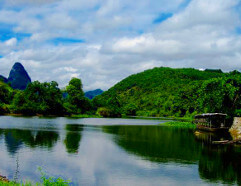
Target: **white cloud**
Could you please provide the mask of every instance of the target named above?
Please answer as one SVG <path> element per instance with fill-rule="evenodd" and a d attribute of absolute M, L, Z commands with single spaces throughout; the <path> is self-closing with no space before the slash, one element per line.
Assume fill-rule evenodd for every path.
<path fill-rule="evenodd" d="M 10 39 L 6 41 L 5 40 L 5 45 L 8 46 L 10 46 L 11 47 L 16 45 L 17 41 L 17 39 L 16 38 L 12 38 Z"/>
<path fill-rule="evenodd" d="M 30 37 L 20 39 L 16 36 L 0 43 L 0 55 L 4 56 L 0 60 L 0 74 L 7 75 L 11 65 L 16 61 L 22 62 L 25 66 L 33 80 L 48 81 L 54 80 L 64 87 L 73 76 L 81 77 L 86 90 L 98 88 L 106 89 L 127 76 L 155 66 L 208 68 L 220 68 L 227 70 L 240 69 L 241 63 L 241 35 L 235 31 L 240 26 L 239 0 L 193 0 L 185 7 L 180 7 L 185 0 L 175 0 L 171 2 L 167 0 L 152 1 L 141 0 L 137 2 L 126 0 L 92 0 L 88 1 L 80 0 L 63 0 L 41 1 L 22 0 L 4 1 L 0 10 L 0 24 L 10 25 L 10 29 L 14 33 L 30 33 Z M 54 38 L 83 39 L 86 43 L 55 43 Z M 158 24 L 152 23 L 161 13 L 173 13 L 172 17 Z"/>

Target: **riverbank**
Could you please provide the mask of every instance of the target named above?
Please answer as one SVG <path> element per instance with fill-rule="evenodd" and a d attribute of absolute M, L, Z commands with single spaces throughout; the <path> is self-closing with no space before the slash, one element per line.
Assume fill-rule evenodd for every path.
<path fill-rule="evenodd" d="M 10 113 L 1 115 L 0 116 L 6 116 L 23 117 L 35 117 L 33 116 L 42 117 L 60 117 L 77 118 L 114 118 L 112 117 L 103 117 L 99 115 L 95 114 L 80 114 L 62 115 L 45 115 L 41 114 L 31 115 L 17 114 Z M 190 123 L 194 120 L 192 118 L 182 117 L 155 117 L 137 116 L 129 116 L 123 115 L 125 116 L 119 117 L 123 119 L 129 118 L 130 119 L 140 119 L 157 120 L 166 120 L 172 122 L 179 122 Z"/>
<path fill-rule="evenodd" d="M 1 116 L 7 116 L 22 117 L 35 117 L 33 116 L 42 117 L 62 117 L 77 118 L 101 118 L 100 116 L 96 115 L 80 114 L 64 115 L 44 115 L 40 114 L 32 115 L 16 114 L 8 113 L 10 114 L 6 114 L 0 115 Z"/>

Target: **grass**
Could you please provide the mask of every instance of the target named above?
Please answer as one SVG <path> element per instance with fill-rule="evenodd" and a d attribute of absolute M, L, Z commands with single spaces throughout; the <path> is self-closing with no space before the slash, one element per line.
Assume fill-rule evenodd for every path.
<path fill-rule="evenodd" d="M 34 184 L 28 181 L 29 182 L 22 183 L 18 183 L 11 181 L 8 182 L 4 181 L 0 181 L 0 186 L 67 186 L 72 182 L 69 180 L 64 180 L 63 178 L 59 177 L 60 178 L 51 177 L 47 176 L 45 172 L 41 170 L 43 169 L 42 168 L 38 168 L 39 172 L 40 170 L 41 176 L 41 180 L 42 182 L 40 183 L 38 182 Z"/>
<path fill-rule="evenodd" d="M 173 127 L 182 128 L 186 128 L 195 129 L 196 127 L 196 125 L 191 122 L 186 122 L 174 121 L 170 121 L 172 122 L 168 122 L 160 124 L 161 125 Z"/>

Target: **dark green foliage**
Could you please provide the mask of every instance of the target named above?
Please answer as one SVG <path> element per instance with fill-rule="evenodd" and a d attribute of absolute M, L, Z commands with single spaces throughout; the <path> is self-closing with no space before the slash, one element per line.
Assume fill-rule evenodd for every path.
<path fill-rule="evenodd" d="M 110 89 L 94 99 L 94 103 L 98 106 L 102 106 L 119 113 L 129 115 L 158 116 L 183 116 L 187 114 L 193 114 L 198 104 L 196 102 L 197 96 L 197 90 L 204 81 L 212 78 L 223 77 L 223 73 L 201 71 L 194 69 L 174 69 L 161 67 L 148 70 L 138 74 L 132 75 L 123 80 Z"/>
<path fill-rule="evenodd" d="M 97 114 L 98 116 L 107 117 L 111 117 L 111 110 L 107 108 L 101 107 L 97 109 Z"/>
<path fill-rule="evenodd" d="M 205 69 L 206 72 L 212 72 L 219 73 L 223 73 L 221 69 Z"/>
<path fill-rule="evenodd" d="M 38 114 L 45 115 L 55 115 L 76 114 L 85 113 L 92 114 L 94 113 L 92 103 L 88 98 L 84 97 L 84 93 L 82 89 L 82 84 L 80 79 L 73 78 L 70 82 L 66 89 L 67 97 L 65 98 L 63 97 L 63 93 L 58 87 L 57 82 L 53 81 L 49 83 L 47 82 L 41 83 L 38 81 L 28 84 L 27 88 L 23 91 L 19 90 L 13 90 L 9 85 L 4 83 L 0 81 L 0 114 L 11 113 L 21 114 L 28 115 L 34 115 Z"/>
<path fill-rule="evenodd" d="M 67 111 L 67 112 L 77 114 L 81 113 L 85 113 L 87 111 L 91 111 L 92 109 L 92 105 L 88 98 L 85 97 L 82 88 L 82 83 L 80 79 L 76 78 L 72 78 L 70 81 L 68 86 L 66 87 L 67 97 L 66 101 L 64 105 Z"/>
<path fill-rule="evenodd" d="M 118 117 L 127 115 L 148 116 L 157 116 L 192 117 L 198 113 L 211 112 L 218 112 L 227 113 L 230 119 L 234 116 L 241 116 L 241 73 L 237 71 L 233 71 L 229 73 L 224 73 L 219 70 L 210 70 L 200 71 L 192 68 L 182 69 L 175 69 L 160 67 L 162 68 L 156 68 L 132 75 L 121 81 L 107 91 L 91 100 L 85 97 L 82 87 L 82 83 L 80 79 L 76 78 L 71 79 L 65 91 L 61 91 L 56 82 L 45 83 L 41 83 L 37 81 L 30 83 L 24 91 L 14 90 L 7 84 L 0 80 L 0 114 L 8 113 L 10 112 L 28 115 L 34 115 L 38 114 L 49 115 L 80 114 L 93 114 L 97 111 L 98 116 L 109 117 Z"/>
<path fill-rule="evenodd" d="M 236 115 L 238 111 L 241 107 L 241 76 L 238 74 L 234 75 L 233 75 L 221 78 L 212 79 L 204 82 L 200 88 L 199 91 L 199 95 L 200 95 L 198 99 L 200 110 L 203 110 L 207 112 L 218 112 L 227 113 L 230 118 L 231 116 L 231 118 Z"/>
<path fill-rule="evenodd" d="M 30 84 L 29 84 L 27 88 L 23 91 L 19 91 L 15 96 L 13 100 L 13 111 L 16 113 L 20 113 L 28 115 L 40 114 L 53 115 L 60 115 L 64 113 L 62 94 L 59 88 L 57 83 L 53 81 L 49 83 L 45 82 L 46 83 L 41 83 L 37 81 L 34 82 Z"/>
<path fill-rule="evenodd" d="M 10 113 L 9 112 L 9 105 L 11 101 L 13 98 L 15 92 L 9 85 L 4 83 L 5 82 L 0 81 L 0 114 Z"/>
<path fill-rule="evenodd" d="M 0 81 L 0 103 L 2 103 L 9 104 L 11 101 L 13 97 L 14 92 L 11 87 L 7 84 L 4 83 Z"/>
<path fill-rule="evenodd" d="M 93 101 L 96 107 L 104 107 L 117 114 L 128 115 L 155 116 L 174 116 L 179 117 L 188 116 L 192 116 L 198 113 L 207 112 L 223 112 L 233 116 L 235 111 L 240 108 L 240 88 L 241 83 L 240 74 L 237 70 L 230 73 L 224 73 L 220 70 L 211 70 L 201 71 L 194 69 L 175 69 L 160 67 L 162 68 L 156 68 L 139 73 L 128 77 L 117 84 L 101 95 L 96 97 Z"/>

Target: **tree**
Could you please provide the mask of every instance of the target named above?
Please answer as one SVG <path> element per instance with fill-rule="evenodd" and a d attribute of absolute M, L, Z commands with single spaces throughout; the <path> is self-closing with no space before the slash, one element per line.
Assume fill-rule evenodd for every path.
<path fill-rule="evenodd" d="M 223 78 L 218 78 L 209 80 L 204 82 L 200 89 L 200 95 L 198 101 L 200 104 L 200 110 L 204 110 L 206 112 L 220 112 L 228 114 L 230 118 L 234 116 L 235 115 L 235 111 L 241 108 L 241 97 L 240 99 L 241 92 L 241 78 L 238 74 L 234 76 L 230 76 Z"/>
<path fill-rule="evenodd" d="M 72 78 L 69 83 L 69 84 L 66 88 L 67 94 L 68 94 L 67 98 L 67 102 L 65 103 L 65 107 L 69 113 L 73 113 L 77 114 L 86 112 L 87 111 L 91 110 L 92 106 L 90 102 L 87 98 L 84 97 L 84 93 L 82 87 L 82 83 L 80 79 L 76 78 Z"/>
<path fill-rule="evenodd" d="M 30 83 L 27 88 L 23 91 L 19 91 L 14 97 L 13 102 L 13 107 L 14 112 L 26 114 L 31 115 L 37 114 L 58 115 L 62 115 L 64 112 L 63 101 L 62 94 L 58 86 L 57 82 L 53 81 L 49 83 L 45 82 L 46 83 L 41 83 L 37 81 Z"/>

